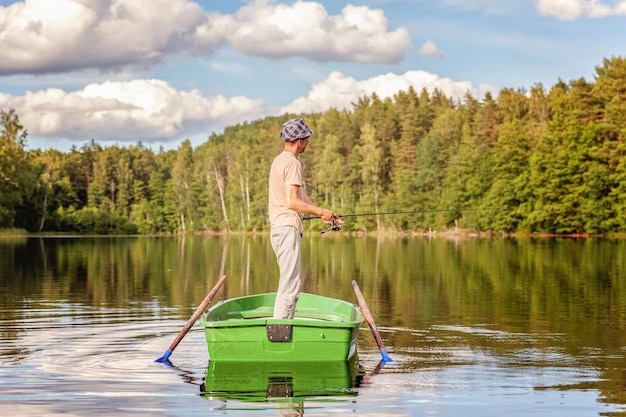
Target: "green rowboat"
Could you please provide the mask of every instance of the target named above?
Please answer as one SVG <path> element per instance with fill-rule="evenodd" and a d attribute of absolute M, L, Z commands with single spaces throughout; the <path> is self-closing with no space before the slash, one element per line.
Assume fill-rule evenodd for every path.
<path fill-rule="evenodd" d="M 201 318 L 200 326 L 204 326 L 210 361 L 269 362 L 314 362 L 347 361 L 355 354 L 359 328 L 364 319 L 363 313 L 357 305 L 337 299 L 306 293 L 300 293 L 294 319 L 272 319 L 275 293 L 268 293 L 241 297 L 222 301 L 205 311 Z"/>

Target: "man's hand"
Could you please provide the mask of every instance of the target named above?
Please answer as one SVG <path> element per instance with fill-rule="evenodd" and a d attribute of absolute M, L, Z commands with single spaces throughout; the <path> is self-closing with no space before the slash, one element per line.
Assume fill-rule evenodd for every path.
<path fill-rule="evenodd" d="M 338 224 L 342 224 L 344 223 L 337 214 L 328 209 L 322 208 L 322 210 L 320 216 L 321 220 L 325 223 L 329 224 L 333 222 L 334 221 Z"/>

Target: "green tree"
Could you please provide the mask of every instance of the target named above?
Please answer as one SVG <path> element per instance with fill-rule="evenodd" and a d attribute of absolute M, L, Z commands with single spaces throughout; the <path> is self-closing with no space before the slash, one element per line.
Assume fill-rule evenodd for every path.
<path fill-rule="evenodd" d="M 312 172 L 316 177 L 317 190 L 322 200 L 315 202 L 320 203 L 325 202 L 340 213 L 355 213 L 358 198 L 354 191 L 360 190 L 362 183 L 360 173 L 356 167 L 360 166 L 360 160 L 354 149 L 359 143 L 359 133 L 355 133 L 354 119 L 348 112 L 331 109 L 323 114 L 318 120 L 313 139 L 312 148 L 316 150 L 317 157 Z M 301 158 L 308 161 L 309 148 Z M 346 230 L 350 229 L 351 223 L 345 226 Z"/>
<path fill-rule="evenodd" d="M 319 156 L 318 162 L 315 170 L 316 174 L 318 190 L 330 207 L 339 207 L 345 213 L 345 199 L 348 194 L 347 186 L 343 183 L 347 175 L 347 164 L 339 138 L 333 134 L 329 134 L 324 139 L 323 149 Z"/>
<path fill-rule="evenodd" d="M 440 110 L 427 137 L 421 142 L 417 154 L 418 188 L 421 192 L 422 202 L 428 204 L 422 207 L 428 210 L 441 209 L 446 210 L 450 209 L 446 200 L 446 191 L 444 187 L 444 179 L 452 161 L 458 154 L 463 135 L 463 124 L 462 113 L 450 106 Z M 457 212 L 449 212 L 432 212 L 425 215 L 428 225 L 442 225 L 449 226 L 457 216 Z"/>
<path fill-rule="evenodd" d="M 491 230 L 507 232 L 515 232 L 523 218 L 524 191 L 527 186 L 527 176 L 530 153 L 530 142 L 523 122 L 517 118 L 513 118 L 500 126 L 498 140 L 494 146 L 491 159 L 492 163 L 491 175 L 493 182 L 483 201 L 484 210 L 481 214 Z"/>
<path fill-rule="evenodd" d="M 147 188 L 149 203 L 149 213 L 146 222 L 140 227 L 145 227 L 149 229 L 151 233 L 177 232 L 178 217 L 177 210 L 178 212 L 177 204 L 171 173 L 173 164 L 176 157 L 176 151 L 160 152 L 155 158 L 155 169 L 151 172 Z"/>
<path fill-rule="evenodd" d="M 200 204 L 202 208 L 203 218 L 203 223 L 209 230 L 230 232 L 237 229 L 241 215 L 241 204 L 239 182 L 236 178 L 230 176 L 234 173 L 231 169 L 237 154 L 237 150 L 232 148 L 228 149 L 229 145 L 237 148 L 243 144 L 237 141 L 243 138 L 247 139 L 246 128 L 239 127 L 230 129 L 223 135 L 208 142 L 205 147 L 199 147 L 196 152 L 197 170 L 195 175 L 198 180 L 198 191 L 202 196 Z"/>
<path fill-rule="evenodd" d="M 377 213 L 381 211 L 379 206 L 382 189 L 382 181 L 381 172 L 383 163 L 384 153 L 380 142 L 377 138 L 375 128 L 371 125 L 367 123 L 361 129 L 361 135 L 359 143 L 355 149 L 355 154 L 358 155 L 360 162 L 358 169 L 360 175 L 362 187 L 360 191 L 360 200 L 358 209 L 365 212 L 370 212 Z M 367 229 L 370 221 L 367 217 L 360 217 L 357 225 Z M 380 216 L 376 216 L 376 230 L 382 229 L 382 221 Z"/>
<path fill-rule="evenodd" d="M 626 78 L 626 57 L 614 57 L 610 59 L 604 59 L 601 66 L 596 67 L 596 75 L 592 93 L 597 100 L 597 104 L 600 109 L 597 123 L 602 132 L 603 142 L 592 149 L 594 160 L 603 161 L 605 165 L 600 164 L 597 169 L 610 171 L 609 175 L 605 174 L 604 178 L 607 182 L 607 188 L 611 188 L 609 194 L 615 213 L 613 221 L 607 226 L 609 230 L 626 231 L 626 169 L 625 165 L 626 147 L 626 90 L 625 86 Z"/>
<path fill-rule="evenodd" d="M 33 223 L 38 217 L 38 213 L 26 204 L 32 203 L 37 184 L 39 174 L 32 162 L 29 154 L 26 149 L 27 132 L 21 124 L 19 118 L 14 109 L 8 111 L 0 110 L 0 227 L 21 227 L 31 230 L 35 229 Z"/>
<path fill-rule="evenodd" d="M 438 207 L 441 194 L 441 185 L 444 175 L 444 160 L 442 159 L 443 151 L 440 141 L 432 135 L 429 135 L 419 143 L 417 150 L 417 155 L 415 165 L 417 173 L 416 182 L 417 197 L 420 202 L 422 209 L 428 210 L 432 210 Z M 415 217 L 426 227 L 435 229 L 435 221 L 434 216 L 427 214 L 422 214 Z"/>
<path fill-rule="evenodd" d="M 399 122 L 399 139 L 395 141 L 391 152 L 392 164 L 392 171 L 391 175 L 392 185 L 388 193 L 389 199 L 388 206 L 397 211 L 405 211 L 416 210 L 420 204 L 417 199 L 415 178 L 417 174 L 415 163 L 417 145 L 420 140 L 418 126 L 419 122 L 417 109 L 419 100 L 414 90 L 411 87 L 407 93 L 400 92 L 395 97 Z M 406 215 L 399 215 L 394 218 L 399 229 L 410 229 L 414 227 L 414 216 Z"/>
<path fill-rule="evenodd" d="M 69 156 L 57 150 L 50 150 L 43 152 L 37 152 L 34 157 L 37 164 L 41 166 L 41 176 L 40 176 L 42 200 L 41 205 L 41 215 L 37 231 L 41 232 L 45 230 L 61 231 L 66 230 L 71 231 L 75 231 L 71 217 L 79 203 L 76 193 L 72 186 L 71 179 L 66 171 L 67 161 Z M 65 217 L 68 210 L 70 218 Z"/>
<path fill-rule="evenodd" d="M 193 220 L 197 205 L 196 196 L 194 192 L 193 176 L 194 172 L 194 162 L 193 149 L 188 139 L 182 143 L 177 152 L 176 160 L 172 169 L 172 178 L 177 205 L 178 225 L 178 230 L 185 233 L 194 229 Z"/>

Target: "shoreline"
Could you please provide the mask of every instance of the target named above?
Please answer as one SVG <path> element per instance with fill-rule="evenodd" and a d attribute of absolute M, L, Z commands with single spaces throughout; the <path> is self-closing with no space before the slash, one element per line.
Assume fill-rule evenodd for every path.
<path fill-rule="evenodd" d="M 476 238 L 480 239 L 534 238 L 571 238 L 575 239 L 598 238 L 626 238 L 626 233 L 614 233 L 598 234 L 582 233 L 560 234 L 543 232 L 539 233 L 509 233 L 488 231 L 483 232 L 461 229 L 452 229 L 444 231 L 428 231 L 424 232 L 414 231 L 367 231 L 333 232 L 322 235 L 317 231 L 305 231 L 304 236 L 336 237 L 336 235 L 363 238 L 371 237 L 400 238 L 430 238 L 465 239 Z M 258 237 L 269 233 L 269 231 L 227 232 L 210 231 L 186 233 L 140 234 L 82 234 L 53 232 L 49 233 L 30 233 L 24 230 L 14 229 L 0 229 L 0 238 L 84 238 L 88 237 L 95 238 L 146 237 L 173 237 L 196 236 L 208 236 L 219 237 L 242 236 Z"/>

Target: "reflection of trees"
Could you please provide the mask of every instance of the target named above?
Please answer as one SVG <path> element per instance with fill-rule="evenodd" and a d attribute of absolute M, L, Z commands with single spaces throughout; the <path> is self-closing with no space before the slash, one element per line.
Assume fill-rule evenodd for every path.
<path fill-rule="evenodd" d="M 626 268 L 626 242 L 618 240 L 531 239 L 463 240 L 408 238 L 350 238 L 340 233 L 320 235 L 306 234 L 303 244 L 304 290 L 356 302 L 350 281 L 357 280 L 379 327 L 404 327 L 419 333 L 438 325 L 472 326 L 483 325 L 506 334 L 555 335 L 560 337 L 537 337 L 526 347 L 534 349 L 558 349 L 571 358 L 582 361 L 581 365 L 603 370 L 601 378 L 607 382 L 596 382 L 604 401 L 623 404 L 626 382 L 623 347 L 626 343 L 626 283 L 622 275 Z M 181 320 L 186 320 L 207 291 L 223 273 L 229 276 L 226 284 L 215 300 L 248 294 L 274 291 L 279 278 L 268 237 L 160 236 L 145 237 L 44 238 L 0 241 L 0 281 L 5 291 L 0 292 L 5 320 L 19 320 L 25 304 L 60 301 L 91 306 L 126 307 L 131 303 L 147 303 L 145 315 L 153 315 L 155 301 L 159 309 L 178 307 Z M 403 349 L 425 342 L 410 332 L 383 332 L 386 346 Z M 461 334 L 465 345 L 494 350 L 494 338 L 474 338 Z M 518 342 L 509 340 L 495 346 L 503 351 L 523 348 Z M 8 339 L 19 337 L 3 326 L 2 337 Z"/>
<path fill-rule="evenodd" d="M 305 290 L 345 299 L 355 299 L 349 281 L 356 279 L 373 310 L 400 325 L 411 327 L 420 322 L 437 323 L 439 317 L 457 318 L 460 324 L 474 324 L 479 320 L 496 324 L 504 330 L 520 327 L 574 335 L 585 345 L 619 349 L 624 343 L 626 285 L 620 274 L 626 267 L 622 241 L 604 240 L 468 240 L 460 243 L 439 239 L 409 238 L 405 239 L 326 237 L 305 237 L 303 249 Z M 9 286 L 30 284 L 31 296 L 53 300 L 61 299 L 86 303 L 118 305 L 132 301 L 149 301 L 155 296 L 167 305 L 186 305 L 198 294 L 203 294 L 221 274 L 228 275 L 229 296 L 273 291 L 277 282 L 277 268 L 266 238 L 186 236 L 167 237 L 71 238 L 27 239 L 17 244 L 2 243 L 2 278 Z"/>
<path fill-rule="evenodd" d="M 401 241 L 388 241 L 376 257 L 369 256 L 368 242 L 357 242 L 357 269 L 364 271 L 378 270 L 378 278 L 365 274 L 359 277 L 373 313 L 380 315 L 380 324 L 416 328 L 428 327 L 434 324 L 450 324 L 472 326 L 484 324 L 507 333 L 554 334 L 564 335 L 558 339 L 542 338 L 535 348 L 557 347 L 573 358 L 585 358 L 586 364 L 596 369 L 609 370 L 602 377 L 614 384 L 598 384 L 605 397 L 622 403 L 623 390 L 618 387 L 625 384 L 623 347 L 626 343 L 625 331 L 626 309 L 626 283 L 619 277 L 625 266 L 624 242 L 611 240 L 536 239 L 532 240 L 470 240 L 460 243 L 439 239 L 428 241 L 421 239 L 408 239 Z M 489 349 L 494 340 L 488 338 L 470 342 Z M 385 297 L 386 281 L 380 277 L 389 277 L 390 297 Z M 401 339 L 388 342 L 392 346 L 402 345 Z M 394 332 L 387 337 L 396 337 Z"/>

